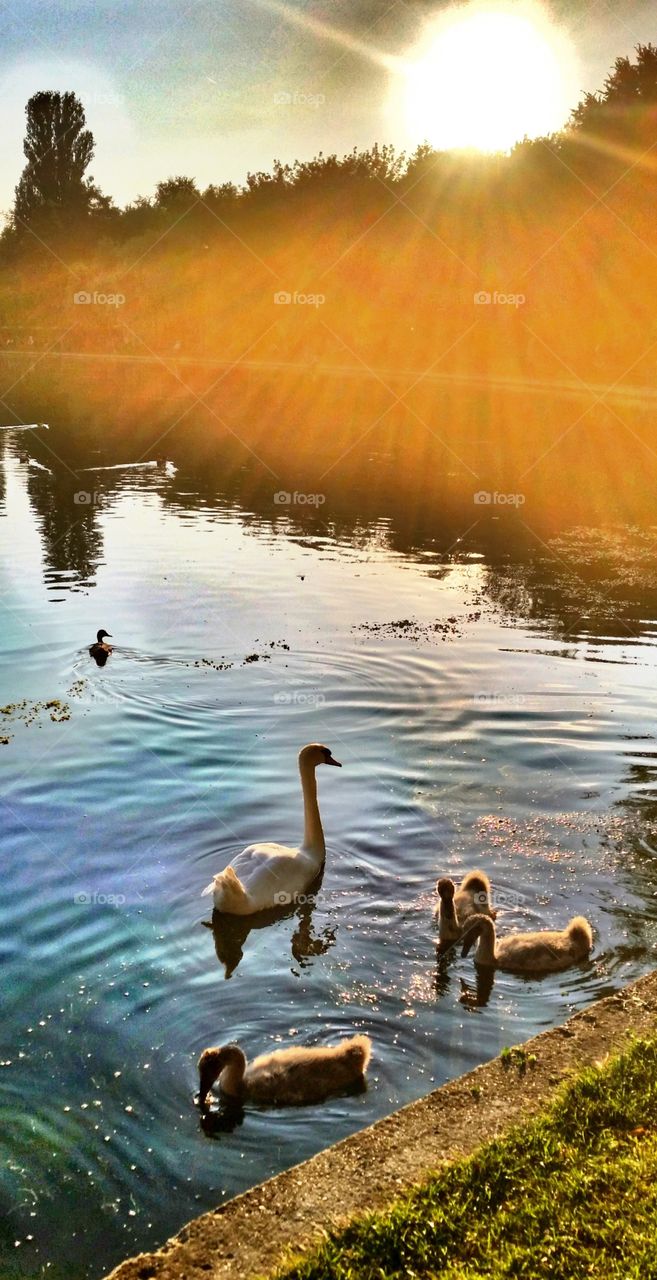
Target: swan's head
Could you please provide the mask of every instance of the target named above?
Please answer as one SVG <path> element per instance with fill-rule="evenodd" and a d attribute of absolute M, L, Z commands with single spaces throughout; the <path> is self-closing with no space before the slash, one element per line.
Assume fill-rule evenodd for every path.
<path fill-rule="evenodd" d="M 326 764 L 341 767 L 341 763 L 333 757 L 330 749 L 324 745 L 315 743 L 307 745 L 300 750 L 299 757 L 299 765 L 302 769 L 304 766 L 314 768 L 322 764 Z"/>
<path fill-rule="evenodd" d="M 221 1075 L 224 1069 L 229 1066 L 240 1067 L 243 1073 L 245 1062 L 244 1054 L 237 1044 L 230 1044 L 220 1047 L 211 1047 L 203 1051 L 198 1061 L 199 1079 L 199 1106 L 204 1109 L 207 1105 L 207 1096 L 215 1082 Z"/>
<path fill-rule="evenodd" d="M 593 933 L 587 918 L 580 916 L 572 918 L 567 927 L 567 933 L 571 942 L 580 952 L 583 958 L 587 957 L 593 946 Z"/>
<path fill-rule="evenodd" d="M 436 887 L 441 900 L 446 904 L 453 901 L 455 890 L 454 882 L 449 878 L 444 877 L 438 880 Z"/>
<path fill-rule="evenodd" d="M 102 643 L 105 637 L 112 638 L 110 633 L 102 629 L 97 632 L 97 639 L 98 643 Z"/>
<path fill-rule="evenodd" d="M 462 938 L 462 949 L 461 956 L 466 957 L 474 945 L 483 936 L 493 948 L 495 943 L 495 927 L 490 917 L 479 914 L 470 917 L 467 928 Z"/>

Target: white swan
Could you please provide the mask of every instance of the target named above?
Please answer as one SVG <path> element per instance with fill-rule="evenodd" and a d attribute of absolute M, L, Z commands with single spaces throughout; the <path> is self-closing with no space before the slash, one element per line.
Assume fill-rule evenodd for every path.
<path fill-rule="evenodd" d="M 200 1084 L 199 1105 L 203 1111 L 208 1107 L 208 1095 L 217 1078 L 222 1096 L 238 1101 L 250 1101 L 263 1105 L 309 1105 L 363 1083 L 371 1053 L 371 1039 L 362 1033 L 333 1046 L 293 1047 L 261 1055 L 248 1064 L 243 1050 L 235 1043 L 203 1050 L 198 1063 Z"/>
<path fill-rule="evenodd" d="M 488 916 L 476 915 L 469 918 L 463 938 L 462 956 L 466 956 L 476 941 L 475 961 L 477 965 L 496 967 L 505 971 L 539 973 L 558 972 L 588 958 L 593 945 L 593 936 L 591 926 L 584 916 L 573 917 L 563 932 L 550 930 L 513 933 L 497 940 L 494 922 Z"/>
<path fill-rule="evenodd" d="M 298 759 L 304 800 L 304 835 L 301 847 L 293 848 L 274 843 L 261 843 L 248 846 L 203 890 L 203 895 L 213 895 L 215 911 L 243 916 L 277 906 L 289 904 L 312 885 L 324 862 L 326 849 L 317 800 L 315 769 L 320 763 L 342 767 L 333 757 L 329 748 L 320 744 L 309 744 L 300 751 Z"/>

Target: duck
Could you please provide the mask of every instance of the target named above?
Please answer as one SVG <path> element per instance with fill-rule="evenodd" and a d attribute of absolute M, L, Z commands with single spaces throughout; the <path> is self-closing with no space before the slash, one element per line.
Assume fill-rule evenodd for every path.
<path fill-rule="evenodd" d="M 223 1099 L 239 1103 L 249 1101 L 260 1105 L 279 1106 L 309 1105 L 323 1101 L 328 1097 L 363 1084 L 371 1053 L 371 1038 L 360 1033 L 335 1045 L 314 1047 L 298 1046 L 262 1054 L 249 1063 L 242 1048 L 235 1043 L 205 1049 L 199 1059 L 199 1105 L 202 1111 L 209 1108 L 208 1096 L 217 1079 Z"/>
<path fill-rule="evenodd" d="M 106 661 L 107 656 L 112 653 L 112 647 L 105 644 L 105 637 L 112 638 L 111 634 L 100 628 L 97 633 L 97 640 L 89 647 L 89 654 L 97 660 L 100 658 Z"/>
<path fill-rule="evenodd" d="M 294 848 L 275 843 L 261 843 L 249 845 L 222 871 L 218 873 L 202 892 L 202 896 L 213 895 L 214 911 L 242 916 L 292 903 L 311 886 L 324 864 L 326 851 L 323 830 L 319 812 L 315 771 L 319 765 L 342 766 L 334 757 L 330 749 L 323 744 L 313 743 L 303 747 L 299 753 L 298 760 L 304 803 L 304 835 L 300 847 Z"/>
<path fill-rule="evenodd" d="M 490 966 L 512 972 L 545 973 L 561 971 L 588 958 L 593 945 L 593 934 L 591 925 L 584 916 L 574 916 L 563 931 L 553 930 L 514 932 L 497 941 L 495 925 L 491 918 L 481 914 L 470 917 L 463 939 L 462 956 L 467 956 L 476 941 L 475 963 L 480 966 Z"/>
<path fill-rule="evenodd" d="M 439 900 L 434 913 L 439 925 L 439 941 L 441 948 L 445 949 L 461 938 L 466 923 L 473 915 L 480 914 L 495 919 L 496 915 L 491 906 L 491 888 L 489 879 L 485 871 L 469 871 L 462 879 L 458 889 L 450 878 L 444 877 L 438 880 L 436 887 L 439 896 Z"/>

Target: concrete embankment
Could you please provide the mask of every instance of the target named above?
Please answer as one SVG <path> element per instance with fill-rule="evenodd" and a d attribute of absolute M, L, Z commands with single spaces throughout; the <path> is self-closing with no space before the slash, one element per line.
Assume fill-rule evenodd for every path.
<path fill-rule="evenodd" d="M 512 1060 L 497 1058 L 306 1161 L 192 1221 L 160 1249 L 121 1263 L 106 1280 L 200 1280 L 201 1276 L 219 1280 L 246 1280 L 269 1273 L 289 1250 L 311 1242 L 355 1213 L 383 1206 L 449 1160 L 469 1153 L 483 1141 L 500 1135 L 545 1106 L 568 1076 L 620 1049 L 632 1035 L 645 1035 L 657 1030 L 657 970 L 614 995 L 600 1000 L 562 1025 L 524 1043 L 525 1055 Z"/>

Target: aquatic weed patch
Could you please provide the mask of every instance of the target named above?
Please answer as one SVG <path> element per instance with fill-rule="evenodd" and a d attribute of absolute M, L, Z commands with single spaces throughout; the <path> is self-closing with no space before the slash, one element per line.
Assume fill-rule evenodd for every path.
<path fill-rule="evenodd" d="M 406 618 L 388 622 L 355 624 L 351 630 L 368 632 L 375 635 L 380 635 L 400 639 L 407 639 L 417 642 L 424 640 L 434 640 L 439 636 L 444 640 L 451 637 L 459 637 L 463 635 L 462 626 L 480 620 L 481 610 L 462 616 L 453 615 L 445 619 L 424 624 L 415 618 Z"/>
<path fill-rule="evenodd" d="M 502 1139 L 488 1143 L 472 1156 L 455 1162 L 387 1210 L 365 1215 L 341 1232 L 335 1232 L 313 1253 L 276 1273 L 281 1280 L 400 1280 L 404 1277 L 432 1280 L 476 1280 L 480 1278 L 567 1276 L 571 1280 L 642 1280 L 657 1273 L 657 1040 L 640 1040 L 601 1068 L 588 1069 L 566 1088 L 549 1112 Z"/>
<path fill-rule="evenodd" d="M 36 723 L 40 728 L 47 717 L 56 724 L 70 719 L 71 711 L 69 704 L 59 699 L 53 699 L 46 701 L 33 701 L 24 699 L 18 702 L 6 704 L 0 707 L 0 745 L 7 745 L 13 737 L 12 730 L 18 723 L 28 727 Z"/>
<path fill-rule="evenodd" d="M 647 618 L 654 618 L 657 605 L 657 526 L 643 527 L 616 524 L 608 526 L 578 526 L 548 540 L 544 545 L 546 554 L 538 554 L 527 561 L 496 565 L 485 571 L 485 597 L 498 609 L 511 617 L 550 619 L 554 624 L 566 626 L 568 639 L 583 625 L 590 630 L 628 636 L 626 625 L 629 621 L 640 634 Z"/>
<path fill-rule="evenodd" d="M 607 527 L 578 527 L 551 539 L 548 545 L 560 558 L 572 564 L 578 575 L 601 580 L 619 596 L 629 595 L 637 588 L 657 595 L 657 525 L 646 528 L 629 525 L 615 525 Z"/>
<path fill-rule="evenodd" d="M 69 703 L 58 698 L 47 700 L 35 700 L 25 699 L 0 706 L 0 745 L 8 745 L 14 736 L 13 731 L 18 724 L 29 727 L 36 723 L 40 729 L 48 718 L 55 723 L 67 722 L 71 717 L 71 707 Z M 87 680 L 80 678 L 73 681 L 66 694 L 70 698 L 82 698 L 87 686 Z"/>

